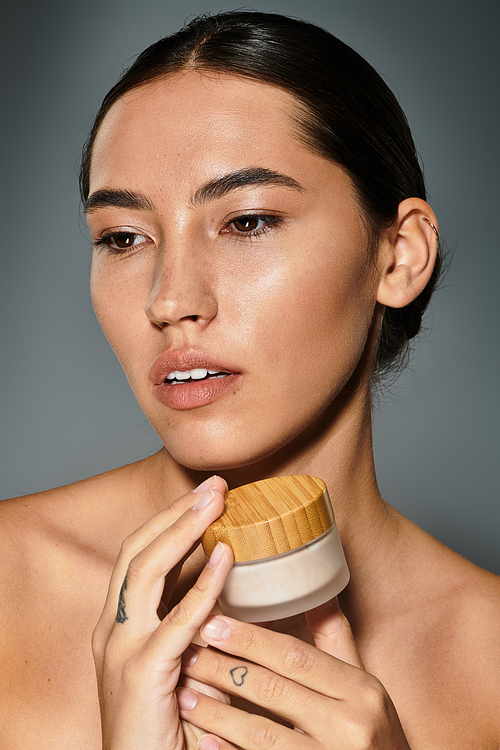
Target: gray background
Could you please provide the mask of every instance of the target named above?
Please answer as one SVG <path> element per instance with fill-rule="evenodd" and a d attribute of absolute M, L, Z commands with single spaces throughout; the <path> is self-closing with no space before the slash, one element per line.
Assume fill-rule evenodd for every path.
<path fill-rule="evenodd" d="M 93 316 L 88 289 L 91 249 L 79 212 L 76 172 L 80 149 L 102 97 L 120 74 L 123 64 L 156 39 L 178 29 L 186 19 L 201 12 L 234 9 L 236 4 L 195 0 L 111 0 L 11 2 L 3 6 L 1 54 L 6 90 L 2 95 L 2 142 L 1 325 L 2 408 L 0 498 L 68 483 L 149 454 L 160 446 L 159 439 L 145 420 Z M 360 51 L 381 72 L 401 100 L 425 165 L 430 199 L 440 221 L 442 237 L 457 251 L 445 287 L 437 294 L 410 370 L 378 404 L 374 446 L 381 487 L 386 499 L 441 540 L 474 561 L 500 573 L 498 463 L 498 282 L 500 275 L 497 231 L 499 158 L 498 39 L 500 5 L 495 0 L 470 3 L 442 0 L 411 2 L 399 0 L 263 0 L 252 4 L 253 9 L 288 13 L 321 24 Z"/>

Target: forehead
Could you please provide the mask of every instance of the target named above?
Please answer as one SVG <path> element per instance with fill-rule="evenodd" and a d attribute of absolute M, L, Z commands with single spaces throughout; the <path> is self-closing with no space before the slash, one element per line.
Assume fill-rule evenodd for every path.
<path fill-rule="evenodd" d="M 110 184 L 118 177 L 133 181 L 139 173 L 153 179 L 165 178 L 165 170 L 178 178 L 209 179 L 222 171 L 240 168 L 246 164 L 264 164 L 269 168 L 283 168 L 284 164 L 292 162 L 300 169 L 301 157 L 318 158 L 304 148 L 295 136 L 294 112 L 297 108 L 296 100 L 286 92 L 274 86 L 230 75 L 206 74 L 192 71 L 163 79 L 129 92 L 113 105 L 103 121 L 94 144 L 91 168 L 91 190 Z"/>

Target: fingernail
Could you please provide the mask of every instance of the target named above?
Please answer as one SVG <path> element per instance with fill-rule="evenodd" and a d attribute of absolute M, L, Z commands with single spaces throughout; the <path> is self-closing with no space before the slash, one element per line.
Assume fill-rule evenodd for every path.
<path fill-rule="evenodd" d="M 219 741 L 215 737 L 208 735 L 203 735 L 198 741 L 198 747 L 202 750 L 218 750 L 219 746 Z"/>
<path fill-rule="evenodd" d="M 192 710 L 197 705 L 198 699 L 195 693 L 188 689 L 182 688 L 177 690 L 177 702 L 179 709 L 184 710 Z"/>
<path fill-rule="evenodd" d="M 189 645 L 182 655 L 182 666 L 189 667 L 195 664 L 198 659 L 198 655 L 196 651 L 191 647 Z"/>
<path fill-rule="evenodd" d="M 219 617 L 213 617 L 204 624 L 200 630 L 200 633 L 203 638 L 214 641 L 220 641 L 225 640 L 232 634 L 232 627 L 227 621 Z"/>
<path fill-rule="evenodd" d="M 220 542 L 218 542 L 213 550 L 206 567 L 208 568 L 213 567 L 217 564 L 223 555 L 224 551 L 224 545 Z"/>
<path fill-rule="evenodd" d="M 193 494 L 194 493 L 202 492 L 210 488 L 215 484 L 216 480 L 216 476 L 215 475 L 211 477 L 210 477 L 201 483 L 199 486 L 192 490 Z"/>
<path fill-rule="evenodd" d="M 192 509 L 196 511 L 204 508 L 209 505 L 215 496 L 214 490 L 209 490 L 204 492 L 196 503 Z"/>

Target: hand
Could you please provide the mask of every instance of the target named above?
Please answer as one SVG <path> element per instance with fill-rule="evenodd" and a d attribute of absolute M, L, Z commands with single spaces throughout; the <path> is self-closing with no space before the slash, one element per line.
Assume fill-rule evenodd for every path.
<path fill-rule="evenodd" d="M 200 486 L 194 493 L 188 493 L 166 509 L 152 518 L 124 542 L 112 575 L 105 607 L 94 632 L 93 648 L 99 687 L 104 750 L 180 750 L 186 746 L 178 712 L 175 691 L 179 679 L 182 655 L 215 605 L 233 561 L 231 550 L 225 545 L 218 545 L 194 586 L 178 604 L 160 621 L 158 610 L 162 601 L 168 603 L 178 578 L 182 564 L 205 530 L 222 512 L 224 505 L 223 493 L 228 489 L 223 479 L 216 477 Z M 211 700 L 221 699 L 221 693 L 217 690 Z"/>
<path fill-rule="evenodd" d="M 203 639 L 217 650 L 191 646 L 183 657 L 183 669 L 185 674 L 246 699 L 255 705 L 263 707 L 290 723 L 294 729 L 258 715 L 251 714 L 218 702 L 193 690 L 181 688 L 178 692 L 178 702 L 181 716 L 210 733 L 199 739 L 200 750 L 234 750 L 235 746 L 249 750 L 410 750 L 392 701 L 379 681 L 364 670 L 348 623 L 335 600 L 308 613 L 307 619 L 317 647 L 311 646 L 295 638 L 226 617 L 211 617 L 199 631 Z"/>

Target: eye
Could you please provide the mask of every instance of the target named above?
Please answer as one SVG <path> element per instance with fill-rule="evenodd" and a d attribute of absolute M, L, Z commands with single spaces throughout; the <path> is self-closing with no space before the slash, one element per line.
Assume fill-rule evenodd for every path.
<path fill-rule="evenodd" d="M 235 217 L 224 226 L 222 233 L 234 234 L 241 237 L 253 237 L 261 234 L 278 225 L 282 220 L 280 216 L 269 215 L 249 214 Z"/>
<path fill-rule="evenodd" d="M 263 228 L 264 221 L 264 217 L 254 216 L 246 216 L 242 217 L 238 217 L 231 222 L 237 231 L 244 232 L 254 232 L 259 229 Z"/>
<path fill-rule="evenodd" d="M 101 237 L 93 243 L 95 248 L 104 248 L 117 254 L 124 253 L 148 241 L 149 238 L 138 233 L 121 231 L 119 232 L 111 232 Z"/>

